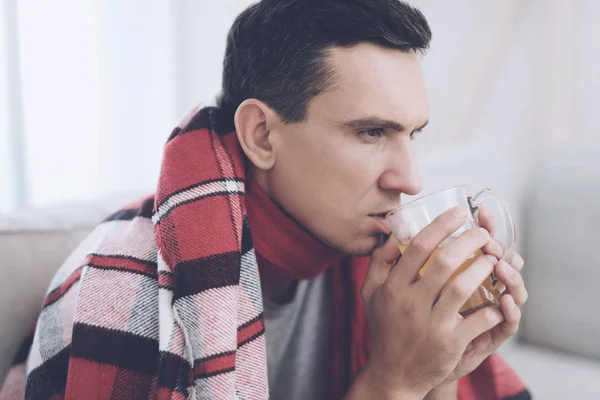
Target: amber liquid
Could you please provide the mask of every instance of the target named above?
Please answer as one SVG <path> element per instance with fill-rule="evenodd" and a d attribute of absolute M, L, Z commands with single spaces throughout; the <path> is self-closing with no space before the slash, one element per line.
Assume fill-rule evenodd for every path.
<path fill-rule="evenodd" d="M 504 290 L 504 285 L 498 281 L 493 273 L 486 278 L 475 292 L 471 296 L 467 302 L 463 305 L 459 311 L 461 315 L 466 316 L 480 309 L 491 305 L 498 304 L 499 298 Z M 483 255 L 482 250 L 477 250 L 474 254 L 465 261 L 454 273 L 447 282 L 442 291 L 443 292 L 456 276 L 465 270 L 475 262 L 479 256 Z M 440 251 L 443 247 L 439 246 L 432 254 L 419 272 L 419 276 L 422 277 Z M 403 254 L 409 244 L 400 242 L 399 248 Z"/>

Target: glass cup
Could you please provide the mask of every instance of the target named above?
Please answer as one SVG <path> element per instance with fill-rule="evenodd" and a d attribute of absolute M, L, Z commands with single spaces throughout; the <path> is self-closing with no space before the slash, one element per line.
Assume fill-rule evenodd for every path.
<path fill-rule="evenodd" d="M 515 248 L 516 238 L 516 232 L 512 217 L 505 203 L 488 188 L 469 198 L 466 186 L 457 186 L 431 194 L 410 202 L 387 214 L 386 220 L 392 232 L 398 241 L 401 254 L 405 251 L 413 238 L 439 215 L 452 208 L 459 206 L 470 211 L 467 221 L 435 250 L 419 272 L 421 278 L 438 253 L 442 249 L 467 230 L 479 226 L 478 210 L 483 204 L 488 202 L 495 205 L 497 213 L 492 213 L 496 226 L 496 233 L 495 238 L 502 247 L 502 254 L 501 258 L 510 263 Z M 460 310 L 461 315 L 466 316 L 484 307 L 497 304 L 505 288 L 493 272 L 482 283 Z M 454 277 L 470 266 L 477 258 L 483 254 L 480 248 L 466 260 L 454 273 L 444 288 L 445 289 Z M 486 205 L 487 210 L 492 210 Z"/>

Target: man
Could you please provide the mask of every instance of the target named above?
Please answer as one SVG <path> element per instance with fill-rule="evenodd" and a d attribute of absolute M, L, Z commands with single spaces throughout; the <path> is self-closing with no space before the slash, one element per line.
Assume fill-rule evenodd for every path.
<path fill-rule="evenodd" d="M 223 91 L 216 104 L 192 112 L 168 138 L 156 195 L 118 212 L 102 223 L 67 261 L 55 277 L 40 316 L 26 366 L 15 368 L 6 383 L 4 393 L 16 393 L 20 376 L 27 398 L 199 398 L 350 399 L 526 399 L 530 397 L 517 376 L 493 352 L 516 332 L 527 293 L 519 273 L 524 263 L 517 254 L 511 264 L 482 256 L 443 292 L 442 287 L 458 266 L 478 249 L 499 256 L 488 231 L 472 229 L 441 251 L 422 280 L 415 277 L 433 250 L 464 223 L 467 214 L 456 209 L 443 214 L 414 239 L 402 257 L 381 216 L 400 205 L 400 194 L 417 195 L 422 187 L 410 139 L 428 123 L 428 105 L 418 55 L 430 42 L 429 26 L 420 12 L 398 0 L 264 0 L 242 12 L 230 30 L 224 62 Z M 458 313 L 461 305 L 493 269 L 508 288 L 498 307 L 485 308 L 463 319 Z M 483 214 L 486 229 L 493 232 L 493 222 Z"/>

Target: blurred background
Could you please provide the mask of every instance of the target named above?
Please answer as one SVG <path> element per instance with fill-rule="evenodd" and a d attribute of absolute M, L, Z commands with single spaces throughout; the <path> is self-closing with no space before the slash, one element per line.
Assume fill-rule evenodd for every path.
<path fill-rule="evenodd" d="M 597 120 L 600 86 L 600 2 L 593 0 L 456 0 L 452 2 L 413 0 L 429 20 L 434 38 L 423 63 L 431 104 L 431 123 L 416 142 L 426 192 L 465 183 L 473 193 L 484 187 L 492 187 L 508 201 L 518 226 L 519 248 L 526 260 L 525 277 L 530 293 L 519 338 L 501 350 L 528 383 L 537 399 L 600 399 L 600 302 L 596 290 L 600 275 L 600 264 L 594 250 L 600 242 L 600 138 Z M 0 225 L 0 248 L 4 265 L 12 269 L 23 263 L 59 263 L 96 221 L 125 202 L 154 191 L 159 170 L 163 143 L 176 123 L 191 107 L 214 96 L 219 91 L 226 34 L 236 15 L 254 1 L 242 0 L 56 0 L 51 2 L 30 0 L 0 0 Z"/>

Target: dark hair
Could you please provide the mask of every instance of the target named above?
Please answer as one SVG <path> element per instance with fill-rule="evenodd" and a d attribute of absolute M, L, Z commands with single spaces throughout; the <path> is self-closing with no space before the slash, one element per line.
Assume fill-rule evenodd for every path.
<path fill-rule="evenodd" d="M 299 122 L 305 119 L 309 102 L 328 88 L 333 77 L 333 72 L 326 62 L 326 51 L 333 46 L 350 47 L 366 42 L 403 51 L 423 51 L 428 48 L 431 37 L 431 31 L 425 18 L 419 10 L 399 0 L 263 0 L 248 8 L 239 15 L 229 31 L 223 69 L 223 97 L 221 107 L 230 118 L 241 103 L 247 98 L 257 98 L 272 107 L 286 123 Z"/>

